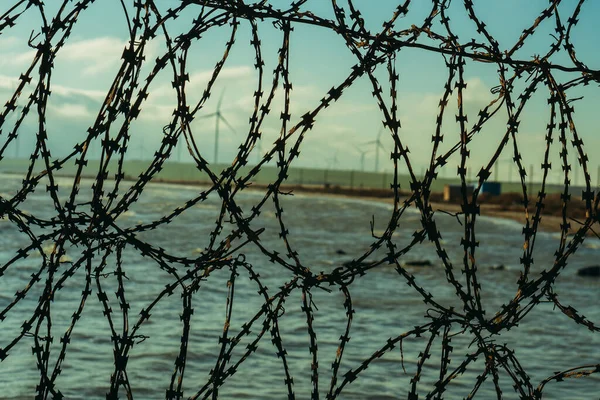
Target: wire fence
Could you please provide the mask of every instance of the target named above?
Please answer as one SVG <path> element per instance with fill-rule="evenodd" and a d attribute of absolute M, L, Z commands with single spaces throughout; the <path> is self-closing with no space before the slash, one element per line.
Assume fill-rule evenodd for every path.
<path fill-rule="evenodd" d="M 27 284 L 0 309 L 1 322 L 22 302 L 31 300 L 32 287 L 43 290 L 36 306 L 13 338 L 0 334 L 0 361 L 10 356 L 21 342 L 30 341 L 39 377 L 35 399 L 62 398 L 59 376 L 72 345 L 70 339 L 94 293 L 100 302 L 112 342 L 114 365 L 106 398 L 133 397 L 127 361 L 132 348 L 144 339 L 140 332 L 159 303 L 175 292 L 181 296 L 181 339 L 166 399 L 195 398 L 216 398 L 221 388 L 261 346 L 274 346 L 286 379 L 280 383 L 290 399 L 297 397 L 279 324 L 287 297 L 301 292 L 311 360 L 312 398 L 343 398 L 344 391 L 375 361 L 413 336 L 430 338 L 420 353 L 407 398 L 418 399 L 418 384 L 434 344 L 441 347 L 438 380 L 426 398 L 441 398 L 447 387 L 478 359 L 485 359 L 485 368 L 473 383 L 470 398 L 490 379 L 499 399 L 503 394 L 500 375 L 509 377 L 510 384 L 520 398 L 542 398 L 547 383 L 598 373 L 600 365 L 575 366 L 533 383 L 512 350 L 496 340 L 504 332 L 513 329 L 544 300 L 552 303 L 578 328 L 597 332 L 600 327 L 560 299 L 554 288 L 572 256 L 598 223 L 598 197 L 590 176 L 590 163 L 574 116 L 576 99 L 569 94 L 579 88 L 600 83 L 600 72 L 581 62 L 572 33 L 582 18 L 587 1 L 569 2 L 568 15 L 559 12 L 560 0 L 549 0 L 512 46 L 501 47 L 472 1 L 431 0 L 425 19 L 406 21 L 414 2 L 400 1 L 378 32 L 369 31 L 356 1 L 330 1 L 331 17 L 312 10 L 313 1 L 297 0 L 280 9 L 279 1 L 183 0 L 166 9 L 159 1 L 120 2 L 129 38 L 116 73 L 91 127 L 66 157 L 55 158 L 49 152 L 48 139 L 54 133 L 46 115 L 53 88 L 54 63 L 93 0 L 50 2 L 17 0 L 0 15 L 0 33 L 8 32 L 32 14 L 41 21 L 28 40 L 33 62 L 19 75 L 18 83 L 0 115 L 1 138 L 0 161 L 19 137 L 25 118 L 36 118 L 35 146 L 18 192 L 0 197 L 0 215 L 29 239 L 29 245 L 14 250 L 13 256 L 0 266 L 0 282 L 8 278 L 7 272 L 36 253 L 41 261 Z M 368 82 L 393 148 L 387 149 L 394 171 L 384 178 L 394 194 L 394 210 L 383 233 L 375 236 L 368 251 L 324 274 L 310 270 L 294 245 L 281 200 L 292 169 L 318 117 L 360 79 Z M 509 156 L 519 177 L 524 219 L 521 273 L 516 292 L 497 312 L 487 313 L 482 304 L 477 260 L 479 199 L 482 184 L 490 180 L 495 164 Z M 392 337 L 353 370 L 341 365 L 351 335 L 355 311 L 352 300 L 353 284 L 381 265 L 394 265 L 399 277 L 430 309 L 422 324 Z M 248 41 L 255 55 L 256 87 L 248 130 L 232 163 L 222 170 L 210 164 L 191 123 L 201 115 L 235 42 Z M 302 116 L 292 116 L 290 44 L 296 26 L 308 26 L 338 35 L 356 59 L 352 70 L 324 94 L 319 104 Z M 443 57 L 447 74 L 432 138 L 432 154 L 411 154 L 402 133 L 398 103 L 401 95 L 397 63 L 406 48 Z M 216 363 L 206 383 L 184 381 L 193 317 L 192 301 L 205 281 L 219 270 L 230 273 L 224 324 Z M 132 207 L 173 156 L 176 144 L 183 142 L 197 172 L 206 177 L 209 186 L 154 221 L 125 228 L 116 220 Z M 160 72 L 171 74 L 175 98 L 172 120 L 163 128 L 161 145 L 131 184 L 125 185 L 125 157 L 131 150 L 132 125 L 138 118 Z M 171 252 L 143 240 L 143 232 L 161 229 L 212 195 L 220 197 L 220 212 L 203 253 L 192 257 Z M 453 156 L 458 162 L 455 178 L 461 186 L 462 211 L 455 215 L 462 221 L 464 258 L 451 261 L 429 197 L 441 169 Z M 339 290 L 345 298 L 345 326 L 332 367 L 320 366 L 317 333 L 313 325 L 315 307 L 311 293 L 322 288 Z M 562 225 L 553 264 L 539 273 L 532 272 L 534 250 L 551 168 L 562 170 Z M 402 263 L 407 254 L 427 240 L 434 245 L 448 284 L 453 287 L 462 308 L 449 307 L 420 285 Z M 229 29 L 228 39 L 199 101 L 191 104 L 186 97 L 190 50 L 209 31 L 221 27 Z M 159 294 L 142 309 L 132 309 L 124 288 L 128 262 L 122 253 L 131 249 L 150 259 L 170 277 Z M 499 85 L 493 89 L 494 99 L 469 122 L 463 100 L 466 64 L 495 64 Z M 545 93 L 549 106 L 545 143 L 537 149 L 519 147 L 519 123 L 535 91 Z M 477 182 L 471 195 L 466 167 L 473 142 L 493 118 L 505 115 L 506 128 L 487 163 L 471 179 Z M 235 333 L 229 330 L 237 280 L 248 279 L 255 284 L 264 306 Z M 52 320 L 59 305 L 53 301 L 75 275 L 85 287 L 65 332 L 57 333 Z M 264 122 L 279 91 L 283 97 L 278 138 L 254 167 L 247 167 L 256 154 Z M 257 269 L 243 255 L 248 248 L 258 249 L 264 258 L 292 276 L 284 286 L 267 289 Z M 273 202 L 285 255 L 261 243 L 262 229 L 253 224 L 269 200 Z M 250 209 L 243 209 L 237 200 L 270 161 L 278 166 L 259 202 Z M 264 23 L 277 29 L 281 43 L 274 72 L 265 71 L 260 32 Z M 585 220 L 570 220 L 572 161 L 575 157 L 583 178 L 581 195 L 588 211 Z M 90 201 L 82 202 L 79 192 L 92 144 L 102 143 Z M 421 226 L 407 245 L 399 248 L 392 237 L 412 206 L 419 210 Z M 23 211 L 20 206 L 41 186 L 56 211 L 50 218 Z M 550 48 L 536 48 L 536 56 L 522 58 L 519 52 L 545 23 L 555 26 Z M 462 43 L 447 12 L 458 9 L 477 27 L 478 37 Z M 543 153 L 543 162 L 537 170 L 539 192 L 530 192 L 523 155 L 534 151 Z M 451 340 L 455 329 L 471 335 L 472 345 L 467 356 L 454 355 Z M 459 136 L 443 135 L 450 100 L 458 99 L 456 118 Z M 74 168 L 68 196 L 59 196 L 58 178 L 65 168 Z M 145 58 L 149 43 L 160 34 L 166 50 L 155 59 Z M 171 35 L 169 22 L 194 14 L 182 34 Z M 429 158 L 425 174 L 415 170 L 415 159 Z M 408 176 L 407 197 L 402 197 L 399 171 Z M 63 257 L 71 246 L 78 247 L 80 255 L 67 262 Z M 551 151 L 560 153 L 560 165 L 551 165 Z M 242 338 L 252 338 L 247 349 L 236 349 Z M 117 279 L 113 288 L 102 280 L 109 274 Z M 249 29 L 251 38 L 239 36 L 242 24 Z M 54 243 L 49 254 L 42 246 L 48 241 Z M 387 255 L 373 260 L 380 250 Z M 442 141 L 452 145 L 442 151 Z M 382 73 L 390 82 L 380 83 Z M 234 349 L 243 353 L 233 359 Z M 223 228 L 231 221 L 235 229 Z"/>

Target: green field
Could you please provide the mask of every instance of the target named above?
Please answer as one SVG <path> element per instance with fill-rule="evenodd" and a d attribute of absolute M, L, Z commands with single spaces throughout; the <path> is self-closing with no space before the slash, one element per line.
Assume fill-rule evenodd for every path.
<path fill-rule="evenodd" d="M 392 172 L 383 173 L 341 170 L 332 170 L 305 168 L 290 168 L 286 183 L 292 185 L 325 185 L 355 188 L 369 188 L 378 189 L 389 188 L 393 180 Z M 207 176 L 196 169 L 193 165 L 188 163 L 166 162 L 162 171 L 153 180 L 172 181 L 207 182 Z M 24 174 L 29 164 L 29 160 L 23 159 L 4 159 L 0 164 L 0 172 L 7 173 Z M 124 172 L 128 177 L 135 178 L 147 168 L 150 163 L 150 160 L 132 160 L 125 162 Z M 278 168 L 265 165 L 253 181 L 259 184 L 267 184 L 276 180 L 278 173 Z M 439 178 L 432 183 L 431 191 L 440 192 L 446 184 L 459 184 L 459 179 Z M 99 166 L 99 160 L 89 160 L 84 170 L 84 177 L 95 177 Z M 521 192 L 520 182 L 502 182 L 502 192 Z M 76 170 L 74 162 L 67 165 L 55 174 L 63 176 L 73 176 Z M 401 190 L 410 191 L 409 176 L 400 174 L 399 181 Z M 556 184 L 547 185 L 546 191 L 550 193 L 563 191 L 563 186 Z M 221 164 L 211 167 L 213 171 L 225 169 L 228 165 Z M 41 172 L 44 168 L 39 160 L 34 171 Z M 112 175 L 116 172 L 116 162 L 108 169 Z M 539 182 L 533 182 L 532 189 L 537 192 L 539 188 Z M 576 194 L 580 193 L 580 188 L 571 187 L 571 192 Z M 247 173 L 252 167 L 243 167 L 241 173 Z"/>

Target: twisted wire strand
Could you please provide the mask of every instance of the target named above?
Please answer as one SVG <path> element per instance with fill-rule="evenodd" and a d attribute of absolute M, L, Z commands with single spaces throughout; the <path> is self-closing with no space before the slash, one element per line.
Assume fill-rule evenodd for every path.
<path fill-rule="evenodd" d="M 294 1 L 282 9 L 273 1 L 211 0 L 184 0 L 163 12 L 159 1 L 120 2 L 130 36 L 121 56 L 121 63 L 85 137 L 64 157 L 53 157 L 49 149 L 48 104 L 52 92 L 54 63 L 81 17 L 93 4 L 94 0 L 62 1 L 54 14 L 39 0 L 16 1 L 0 17 L 0 34 L 8 31 L 30 15 L 40 16 L 41 24 L 27 41 L 35 55 L 0 114 L 0 129 L 15 114 L 13 129 L 1 131 L 0 162 L 21 132 L 24 119 L 33 114 L 37 123 L 35 145 L 20 189 L 11 196 L 0 195 L 0 214 L 29 239 L 29 245 L 16 249 L 12 258 L 0 266 L 0 282 L 7 271 L 36 253 L 40 256 L 39 268 L 0 313 L 0 323 L 38 286 L 43 291 L 32 314 L 26 317 L 16 337 L 1 337 L 0 360 L 4 360 L 24 338 L 31 338 L 39 376 L 36 399 L 63 398 L 57 384 L 72 338 L 87 304 L 97 297 L 110 331 L 114 361 L 107 398 L 134 397 L 127 365 L 132 348 L 148 338 L 139 332 L 159 303 L 174 292 L 181 295 L 181 341 L 165 398 L 193 398 L 217 398 L 221 388 L 269 338 L 285 375 L 284 386 L 289 399 L 295 398 L 293 375 L 279 327 L 286 300 L 294 294 L 301 294 L 311 361 L 311 398 L 317 399 L 325 389 L 327 399 L 335 399 L 373 363 L 408 338 L 424 336 L 428 339 L 418 358 L 407 398 L 417 399 L 423 367 L 436 345 L 442 347 L 437 382 L 426 397 L 441 399 L 446 388 L 478 359 L 485 359 L 485 370 L 478 376 L 468 397 L 474 397 L 485 380 L 491 379 L 498 398 L 502 398 L 501 374 L 508 376 L 520 398 L 541 398 L 548 383 L 599 373 L 600 365 L 575 366 L 548 377 L 535 386 L 511 349 L 494 341 L 501 333 L 514 328 L 542 301 L 550 301 L 574 323 L 597 333 L 600 327 L 573 307 L 562 302 L 553 288 L 571 258 L 598 222 L 599 195 L 594 192 L 589 171 L 590 163 L 574 118 L 573 89 L 600 83 L 600 73 L 580 60 L 572 34 L 587 2 L 579 0 L 566 20 L 559 12 L 560 0 L 551 0 L 513 45 L 503 50 L 483 21 L 473 1 L 454 2 L 477 28 L 478 39 L 461 42 L 449 17 L 450 0 L 432 0 L 426 17 L 402 29 L 414 4 L 409 0 L 400 3 L 376 33 L 368 30 L 360 8 L 353 0 L 329 2 L 335 19 L 326 18 L 313 11 L 309 0 Z M 394 141 L 390 154 L 393 167 L 393 211 L 382 234 L 375 235 L 368 251 L 328 273 L 312 271 L 300 254 L 284 213 L 283 186 L 321 112 L 335 103 L 361 78 L 369 82 L 387 134 Z M 479 196 L 501 156 L 509 153 L 519 173 L 524 217 L 522 269 L 516 293 L 492 317 L 485 312 L 477 260 Z M 400 278 L 431 310 L 422 324 L 393 337 L 351 370 L 342 364 L 355 312 L 352 299 L 353 284 L 374 269 L 393 264 Z M 191 123 L 201 115 L 236 42 L 242 41 L 239 25 L 250 27 L 250 45 L 254 53 L 256 82 L 248 129 L 231 164 L 221 171 L 209 163 Z M 405 48 L 443 56 L 447 74 L 437 113 L 427 169 L 422 177 L 415 171 L 415 159 L 401 133 L 399 74 L 396 65 Z M 296 26 L 308 26 L 339 35 L 355 59 L 353 67 L 305 115 L 292 116 L 292 84 L 290 42 Z M 156 220 L 124 228 L 116 220 L 131 208 L 173 155 L 176 144 L 184 142 L 195 169 L 207 175 L 209 184 L 196 195 Z M 205 384 L 184 381 L 194 315 L 193 300 L 203 283 L 219 270 L 229 271 L 224 323 L 217 359 Z M 143 172 L 128 187 L 125 168 L 133 128 L 160 73 L 170 73 L 176 100 L 171 121 L 163 127 L 161 143 Z M 212 195 L 220 198 L 219 212 L 202 255 L 193 258 L 165 250 L 146 241 L 142 233 L 163 228 Z M 531 272 L 535 245 L 545 201 L 554 142 L 558 140 L 563 180 L 560 241 L 553 264 L 538 275 Z M 452 156 L 459 158 L 456 174 L 461 186 L 462 260 L 451 260 L 432 206 L 432 184 Z M 541 185 L 538 194 L 530 192 L 522 154 L 532 151 L 518 146 L 519 123 L 535 90 L 545 90 L 550 108 L 543 154 Z M 342 292 L 346 322 L 331 370 L 319 365 L 318 337 L 314 322 L 313 292 L 323 289 Z M 402 264 L 404 256 L 427 240 L 432 243 L 462 309 L 441 304 Z M 141 310 L 132 310 L 126 292 L 127 267 L 126 248 L 150 259 L 170 277 L 163 290 Z M 228 39 L 199 100 L 194 103 L 187 97 L 190 65 L 189 50 L 205 33 L 218 28 L 228 28 Z M 499 85 L 491 102 L 481 109 L 471 125 L 464 104 L 466 63 L 495 63 Z M 473 142 L 492 119 L 506 113 L 506 130 L 491 157 L 477 174 L 475 190 L 468 192 L 467 165 Z M 53 326 L 54 298 L 78 272 L 85 286 L 54 359 L 51 345 L 57 334 Z M 244 278 L 254 282 L 263 301 L 261 309 L 236 332 L 230 330 L 236 283 Z M 266 118 L 276 106 L 275 95 L 283 92 L 279 136 L 254 167 L 243 169 L 258 150 Z M 251 248 L 292 276 L 282 287 L 269 289 L 244 253 Z M 238 199 L 268 162 L 276 162 L 278 173 L 252 208 L 245 210 Z M 569 214 L 572 190 L 570 156 L 575 155 L 584 177 L 585 219 L 571 221 Z M 255 221 L 272 200 L 285 255 L 260 241 L 264 231 Z M 280 36 L 278 59 L 269 84 L 261 40 L 261 25 L 271 23 Z M 100 164 L 93 181 L 91 202 L 82 203 L 79 194 L 92 143 L 102 142 Z M 519 51 L 544 24 L 554 23 L 554 42 L 531 58 L 520 58 Z M 50 219 L 24 212 L 20 207 L 43 184 L 56 212 Z M 419 210 L 421 226 L 401 249 L 392 238 L 409 207 Z M 458 139 L 443 134 L 449 102 L 455 96 L 458 101 L 457 115 Z M 67 199 L 59 198 L 57 179 L 66 165 L 77 165 Z M 451 340 L 457 331 L 473 338 L 472 352 L 463 357 L 452 352 Z M 181 33 L 173 35 L 167 25 L 187 12 L 197 16 Z M 161 35 L 166 50 L 154 60 L 146 59 L 149 43 Z M 254 330 L 254 337 L 238 359 L 233 358 L 235 348 Z M 400 188 L 400 168 L 409 175 L 409 188 Z M 550 58 L 565 52 L 570 63 L 556 64 Z M 63 261 L 68 248 L 78 249 L 72 261 Z M 389 81 L 389 94 L 378 77 L 382 72 Z M 54 243 L 50 254 L 42 247 L 48 241 Z M 116 277 L 116 287 L 109 286 L 108 276 Z M 441 144 L 450 140 L 452 145 L 444 151 Z M 118 311 L 110 294 L 115 289 Z M 32 87 L 29 98 L 21 94 Z M 110 170 L 115 178 L 108 184 Z M 515 87 L 525 82 L 522 92 Z"/>

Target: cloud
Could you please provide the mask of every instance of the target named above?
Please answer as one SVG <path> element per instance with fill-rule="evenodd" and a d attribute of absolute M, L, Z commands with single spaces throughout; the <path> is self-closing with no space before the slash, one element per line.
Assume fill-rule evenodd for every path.
<path fill-rule="evenodd" d="M 464 100 L 467 104 L 469 102 L 484 106 L 488 104 L 496 97 L 490 91 L 491 88 L 486 85 L 481 78 L 477 77 L 473 77 L 466 80 L 467 87 L 464 93 Z"/>
<path fill-rule="evenodd" d="M 399 92 L 399 100 L 401 104 L 399 108 L 400 112 L 408 118 L 414 115 L 414 113 L 430 115 L 431 114 L 437 114 L 439 110 L 439 103 L 442 98 L 442 92 L 438 93 L 428 92 L 413 92 L 405 93 Z M 490 103 L 496 96 L 490 93 L 490 89 L 480 78 L 476 77 L 465 80 L 467 87 L 463 92 L 463 103 L 467 112 L 473 111 L 477 111 Z M 454 90 L 448 101 L 448 105 L 446 113 L 457 113 L 457 90 Z"/>
<path fill-rule="evenodd" d="M 223 68 L 219 74 L 217 82 L 227 80 L 228 82 L 244 80 L 250 82 L 255 73 L 253 68 L 246 66 L 234 66 Z M 214 70 L 209 70 L 192 72 L 189 76 L 189 82 L 186 83 L 186 92 L 190 93 L 197 92 L 202 93 L 211 77 Z M 170 82 L 161 84 L 154 88 L 150 88 L 150 98 L 153 100 L 157 100 L 167 98 L 174 98 L 176 92 L 171 83 Z M 212 94 L 214 95 L 214 89 Z"/>
<path fill-rule="evenodd" d="M 203 113 L 212 113 L 223 90 L 230 86 L 235 87 L 235 93 L 231 90 L 224 92 L 224 100 L 223 109 L 236 109 L 251 110 L 252 104 L 252 85 L 254 77 L 254 69 L 247 66 L 233 66 L 223 68 L 211 93 L 211 98 L 199 116 Z M 162 82 L 150 87 L 148 99 L 142 103 L 142 111 L 139 119 L 143 121 L 160 121 L 166 123 L 172 119 L 173 112 L 176 107 L 176 93 L 171 83 Z M 190 72 L 190 81 L 186 83 L 186 97 L 189 107 L 194 107 L 196 103 L 201 97 L 212 74 L 212 70 Z M 250 95 L 245 96 L 246 92 Z"/>
<path fill-rule="evenodd" d="M 84 65 L 81 71 L 83 75 L 94 75 L 110 68 L 115 65 L 120 64 L 120 60 L 123 50 L 128 43 L 124 40 L 112 37 L 101 37 L 91 39 L 68 43 L 59 52 L 57 56 L 66 62 L 82 62 L 89 65 Z"/>
<path fill-rule="evenodd" d="M 73 69 L 77 68 L 77 72 L 84 76 L 96 75 L 102 72 L 106 71 L 122 62 L 121 57 L 124 48 L 128 45 L 128 41 L 120 38 L 104 36 L 106 37 L 100 37 L 69 42 L 60 49 L 57 54 L 57 64 L 67 63 L 63 67 L 67 67 Z M 38 51 L 29 49 L 21 52 L 15 51 L 15 39 L 9 38 L 3 42 L 0 42 L 0 49 L 6 48 L 14 50 L 9 52 L 3 50 L 3 56 L 0 65 L 16 67 L 23 67 L 29 65 Z M 146 58 L 152 58 L 158 45 L 158 39 L 149 43 L 146 49 Z M 24 49 L 24 46 L 19 46 Z"/>
<path fill-rule="evenodd" d="M 363 114 L 363 115 L 372 113 L 376 112 L 376 113 L 380 112 L 377 106 L 371 103 L 367 104 L 361 103 L 341 102 L 339 101 L 333 105 L 331 110 L 327 110 L 326 113 L 331 117 L 337 116 L 341 116 L 346 117 L 354 115 Z"/>
<path fill-rule="evenodd" d="M 236 119 L 236 115 L 243 115 L 243 120 L 247 120 L 254 108 L 254 93 L 257 89 L 257 72 L 251 66 L 230 66 L 222 69 L 211 91 L 211 96 L 197 117 L 214 112 L 217 103 L 223 94 L 223 113 L 236 114 L 232 119 Z M 144 110 L 140 116 L 141 119 L 156 120 L 166 120 L 171 118 L 175 106 L 176 94 L 170 81 L 150 87 L 148 100 L 143 105 Z M 296 120 L 303 114 L 319 105 L 322 98 L 328 91 L 315 85 L 306 85 L 294 84 L 291 93 L 290 111 L 292 115 L 292 121 Z M 189 106 L 193 107 L 201 97 L 213 73 L 213 69 L 207 70 L 195 71 L 189 74 L 189 80 L 186 84 L 186 98 Z M 353 104 L 341 101 L 333 104 L 326 112 L 330 117 L 374 110 L 373 105 Z M 281 79 L 270 107 L 271 111 L 268 119 L 278 118 L 280 113 L 284 108 L 284 95 Z M 271 88 L 271 79 L 264 79 L 262 90 L 264 95 L 261 99 L 261 105 L 265 102 Z M 150 114 L 149 109 L 153 110 Z"/>
<path fill-rule="evenodd" d="M 6 37 L 1 37 L 0 40 L 0 50 L 3 51 L 13 48 L 18 45 L 18 43 L 22 41 L 17 37 L 13 36 L 8 36 Z"/>
<path fill-rule="evenodd" d="M 58 84 L 51 83 L 51 88 L 52 94 L 73 99 L 74 101 L 76 97 L 84 97 L 90 100 L 93 100 L 97 102 L 102 102 L 106 96 L 106 92 L 98 90 L 91 90 L 66 86 Z M 0 74 L 0 89 L 6 89 L 14 91 L 19 83 L 18 78 Z M 32 89 L 37 85 L 38 81 L 32 79 L 31 83 L 25 86 L 24 92 L 26 92 L 29 88 Z M 23 94 L 20 98 L 24 98 Z"/>
<path fill-rule="evenodd" d="M 13 77 L 5 75 L 0 75 L 0 88 L 5 89 L 14 89 L 15 87 L 18 83 L 18 79 L 15 77 Z"/>
<path fill-rule="evenodd" d="M 70 118 L 86 118 L 92 116 L 92 112 L 85 107 L 85 106 L 81 104 L 68 103 L 64 103 L 57 106 L 51 106 L 50 109 L 60 116 Z"/>
<path fill-rule="evenodd" d="M 82 96 L 100 102 L 104 100 L 107 94 L 105 91 L 95 90 L 89 90 L 77 88 L 70 87 L 61 85 L 56 85 L 52 84 L 52 91 L 54 94 L 58 94 L 65 97 L 69 97 Z"/>

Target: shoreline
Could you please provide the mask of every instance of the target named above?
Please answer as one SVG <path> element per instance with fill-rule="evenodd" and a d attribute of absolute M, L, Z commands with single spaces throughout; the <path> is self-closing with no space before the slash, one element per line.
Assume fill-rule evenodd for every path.
<path fill-rule="evenodd" d="M 394 200 L 392 191 L 388 189 L 354 188 L 335 186 L 287 184 L 282 184 L 279 189 L 293 193 L 299 193 L 318 196 L 336 197 L 366 201 L 374 201 L 385 204 L 394 205 Z M 521 205 L 521 212 L 512 206 L 508 210 L 506 204 L 497 204 L 484 203 L 479 204 L 480 210 L 479 216 L 515 221 L 525 226 L 525 211 Z M 540 232 L 561 233 L 562 217 L 542 212 L 538 228 Z M 461 204 L 455 202 L 429 201 L 434 212 L 439 212 L 455 214 L 462 212 Z M 149 182 L 155 184 L 166 184 L 199 187 L 203 186 L 207 187 L 212 184 L 208 182 L 165 179 L 154 179 Z M 269 185 L 258 183 L 253 183 L 244 190 L 257 191 L 264 191 Z M 573 235 L 577 230 L 577 223 L 569 218 L 567 222 L 571 224 L 568 234 Z M 136 182 L 137 178 L 126 175 L 123 181 Z M 73 178 L 73 176 L 59 174 L 55 177 L 66 178 Z M 19 174 L 7 172 L 2 172 L 2 174 L 19 176 Z M 82 179 L 96 179 L 91 176 L 82 176 Z M 407 197 L 407 193 L 401 193 L 403 199 Z M 590 230 L 587 236 L 595 236 Z M 435 197 L 439 197 L 439 193 L 433 193 Z M 410 208 L 416 208 L 413 203 Z"/>
<path fill-rule="evenodd" d="M 480 209 L 481 213 L 477 217 L 488 217 L 515 221 L 525 226 L 526 219 L 524 211 L 504 210 L 500 206 L 492 204 L 481 204 Z M 321 196 L 337 197 L 351 199 L 366 201 L 372 201 L 392 205 L 394 204 L 394 199 L 385 197 L 344 194 L 323 191 L 319 192 L 311 190 L 307 191 L 293 189 L 299 193 L 316 195 Z M 539 232 L 560 233 L 561 231 L 562 217 L 542 214 L 538 227 Z M 429 202 L 434 212 L 439 212 L 455 214 L 463 212 L 460 204 L 448 202 Z M 570 227 L 569 235 L 573 234 L 577 231 Z M 282 190 L 287 190 L 292 188 L 287 186 L 282 186 Z M 415 209 L 417 207 L 413 204 L 411 208 Z M 573 227 L 574 222 L 570 221 Z"/>
<path fill-rule="evenodd" d="M 312 185 L 282 184 L 280 190 L 318 196 L 336 197 L 366 201 L 374 201 L 386 204 L 393 205 L 394 201 L 391 190 L 375 189 L 348 188 L 335 186 Z M 525 226 L 525 211 L 508 210 L 499 204 L 485 204 L 480 204 L 480 216 L 515 221 Z M 562 217 L 541 213 L 538 228 L 539 232 L 561 233 Z M 462 212 L 461 204 L 450 202 L 430 201 L 431 206 L 435 212 L 442 212 L 455 214 Z M 201 186 L 208 186 L 210 183 L 170 180 L 159 180 L 154 183 L 162 183 L 178 185 Z M 267 185 L 254 183 L 245 190 L 260 191 L 266 189 Z M 567 235 L 574 235 L 577 230 L 577 223 L 568 218 L 567 222 L 571 224 Z M 590 230 L 587 236 L 595 236 Z M 407 198 L 406 193 L 401 198 Z M 414 203 L 410 208 L 415 208 Z M 532 215 L 530 213 L 530 222 Z"/>

